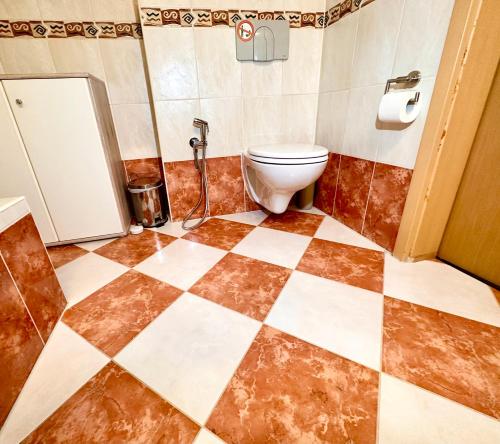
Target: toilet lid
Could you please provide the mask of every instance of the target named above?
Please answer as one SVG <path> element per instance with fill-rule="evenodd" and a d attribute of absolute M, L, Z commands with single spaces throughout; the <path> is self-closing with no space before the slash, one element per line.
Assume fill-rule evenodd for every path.
<path fill-rule="evenodd" d="M 322 157 L 328 154 L 327 148 L 318 145 L 310 144 L 275 144 L 273 145 L 265 145 L 249 147 L 247 152 L 253 157 L 259 157 L 277 159 L 306 159 Z"/>

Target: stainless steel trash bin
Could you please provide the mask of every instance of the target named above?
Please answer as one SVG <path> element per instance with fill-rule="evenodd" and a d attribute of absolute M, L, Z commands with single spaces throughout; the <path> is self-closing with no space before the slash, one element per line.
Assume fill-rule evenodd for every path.
<path fill-rule="evenodd" d="M 146 177 L 144 178 L 139 178 L 132 181 L 128 184 L 128 189 L 131 195 L 134 212 L 137 222 L 145 227 L 153 227 L 163 225 L 166 220 L 163 215 L 160 192 L 163 183 L 159 180 L 153 177 Z"/>

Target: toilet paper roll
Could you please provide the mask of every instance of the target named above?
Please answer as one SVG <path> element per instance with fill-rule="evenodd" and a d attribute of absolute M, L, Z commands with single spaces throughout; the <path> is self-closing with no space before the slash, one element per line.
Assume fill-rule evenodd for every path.
<path fill-rule="evenodd" d="M 411 104 L 410 102 L 418 91 L 412 90 L 410 91 L 387 92 L 382 98 L 379 106 L 378 115 L 379 120 L 383 122 L 402 123 L 409 123 L 414 121 L 420 112 L 421 108 L 421 98 L 416 104 Z"/>

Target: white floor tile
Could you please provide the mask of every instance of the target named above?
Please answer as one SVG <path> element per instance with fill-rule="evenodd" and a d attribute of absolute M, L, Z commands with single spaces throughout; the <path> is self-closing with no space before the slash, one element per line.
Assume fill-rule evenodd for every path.
<path fill-rule="evenodd" d="M 5 444 L 18 443 L 39 425 L 72 395 L 102 368 L 108 363 L 109 359 L 63 323 L 59 322 L 56 326 L 35 365 L 26 383 L 0 433 L 0 443 Z"/>
<path fill-rule="evenodd" d="M 170 222 L 170 221 L 166 223 L 161 227 L 154 228 L 150 228 L 149 230 L 176 237 L 180 237 L 187 233 L 187 231 L 182 228 L 182 222 Z"/>
<path fill-rule="evenodd" d="M 326 240 L 375 250 L 380 251 L 384 251 L 384 249 L 360 234 L 341 223 L 329 216 L 327 216 L 321 223 L 314 237 Z"/>
<path fill-rule="evenodd" d="M 227 215 L 217 216 L 219 218 L 231 221 L 243 223 L 257 226 L 265 219 L 267 218 L 268 214 L 260 210 L 255 211 L 240 213 L 231 214 Z"/>
<path fill-rule="evenodd" d="M 183 239 L 177 239 L 166 247 L 148 258 L 134 268 L 145 274 L 168 283 L 180 289 L 187 290 L 202 276 L 218 262 L 227 252 L 216 248 L 195 242 L 188 241 Z"/>
<path fill-rule="evenodd" d="M 264 323 L 376 370 L 380 370 L 382 333 L 383 295 L 373 292 L 297 271 L 294 271 L 279 296 Z"/>
<path fill-rule="evenodd" d="M 56 271 L 57 275 L 62 288 L 68 302 L 68 307 L 76 304 L 97 290 L 129 270 L 125 266 L 96 254 L 90 252 L 60 267 Z"/>
<path fill-rule="evenodd" d="M 89 251 L 93 251 L 117 239 L 118 238 L 113 238 L 109 239 L 105 239 L 93 241 L 77 243 L 76 246 L 80 247 Z"/>
<path fill-rule="evenodd" d="M 327 215 L 323 211 L 315 207 L 313 207 L 309 209 L 302 209 L 298 208 L 295 204 L 292 204 L 288 206 L 288 208 L 289 210 L 302 212 L 312 214 L 323 215 Z"/>
<path fill-rule="evenodd" d="M 294 268 L 296 267 L 312 238 L 307 236 L 276 230 L 261 227 L 257 227 L 247 235 L 244 239 L 233 248 L 232 252 L 289 268 Z"/>
<path fill-rule="evenodd" d="M 378 444 L 472 444 L 492 444 L 500 442 L 500 422 L 483 414 L 457 403 L 385 374 L 381 374 Z"/>
<path fill-rule="evenodd" d="M 195 439 L 193 444 L 224 444 L 225 442 L 215 435 L 206 429 L 202 428 Z"/>
<path fill-rule="evenodd" d="M 201 424 L 204 424 L 262 324 L 254 320 L 199 297 L 185 293 L 158 317 L 114 358 L 117 362 L 144 382 L 181 410 Z"/>
<path fill-rule="evenodd" d="M 412 263 L 401 262 L 386 253 L 384 276 L 384 294 L 400 299 L 496 326 L 500 327 L 500 310 L 490 287 L 446 264 L 435 261 L 423 261 Z"/>

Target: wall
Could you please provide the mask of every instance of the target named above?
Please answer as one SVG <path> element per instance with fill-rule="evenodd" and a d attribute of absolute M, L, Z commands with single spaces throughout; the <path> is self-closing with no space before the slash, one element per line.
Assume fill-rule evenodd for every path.
<path fill-rule="evenodd" d="M 320 24 L 324 8 L 324 0 L 232 1 L 173 0 L 167 1 L 141 0 L 140 4 L 146 54 L 158 127 L 161 152 L 166 174 L 171 212 L 174 219 L 179 220 L 194 206 L 199 195 L 199 176 L 193 165 L 191 149 L 188 144 L 189 138 L 199 135 L 192 125 L 192 120 L 195 116 L 207 119 L 211 128 L 208 138 L 209 199 L 211 215 L 237 212 L 257 208 L 245 193 L 240 165 L 240 153 L 249 145 L 273 142 L 314 142 L 315 132 L 323 31 Z M 290 30 L 290 60 L 264 63 L 240 62 L 236 61 L 234 28 L 230 20 L 236 12 L 240 17 L 256 14 L 247 11 L 272 11 L 268 15 L 273 17 L 281 14 L 290 19 L 289 11 L 314 12 L 309 15 L 298 15 L 298 27 Z M 226 11 L 221 22 L 209 9 Z M 227 11 L 236 6 L 238 10 Z"/>
<path fill-rule="evenodd" d="M 149 89 L 143 56 L 143 44 L 136 0 L 0 0 L 0 41 L 0 72 L 12 74 L 23 73 L 44 73 L 89 72 L 106 82 L 121 153 L 130 176 L 141 174 L 160 175 L 157 146 L 149 97 Z M 29 29 L 25 34 L 23 26 Z"/>
<path fill-rule="evenodd" d="M 52 265 L 35 225 L 31 214 L 27 214 L 27 205 L 23 199 L 0 215 L 0 323 L 2 327 L 0 331 L 0 411 L 0 428 L 3 423 L 29 375 L 36 361 L 66 305 L 66 301 Z M 6 222 L 8 218 L 14 219 L 12 224 Z M 22 217 L 16 221 L 21 212 Z"/>
<path fill-rule="evenodd" d="M 454 0 L 365 0 L 357 11 L 340 15 L 335 1 L 328 0 L 327 5 L 329 21 L 324 33 L 316 138 L 317 143 L 328 147 L 332 154 L 326 173 L 319 182 L 315 201 L 316 205 L 342 222 L 391 251 L 394 246 L 416 158 L 453 5 Z M 377 112 L 387 79 L 407 74 L 414 69 L 420 69 L 423 79 L 415 88 L 421 92 L 423 111 L 415 122 L 409 125 L 388 125 L 378 121 Z"/>

